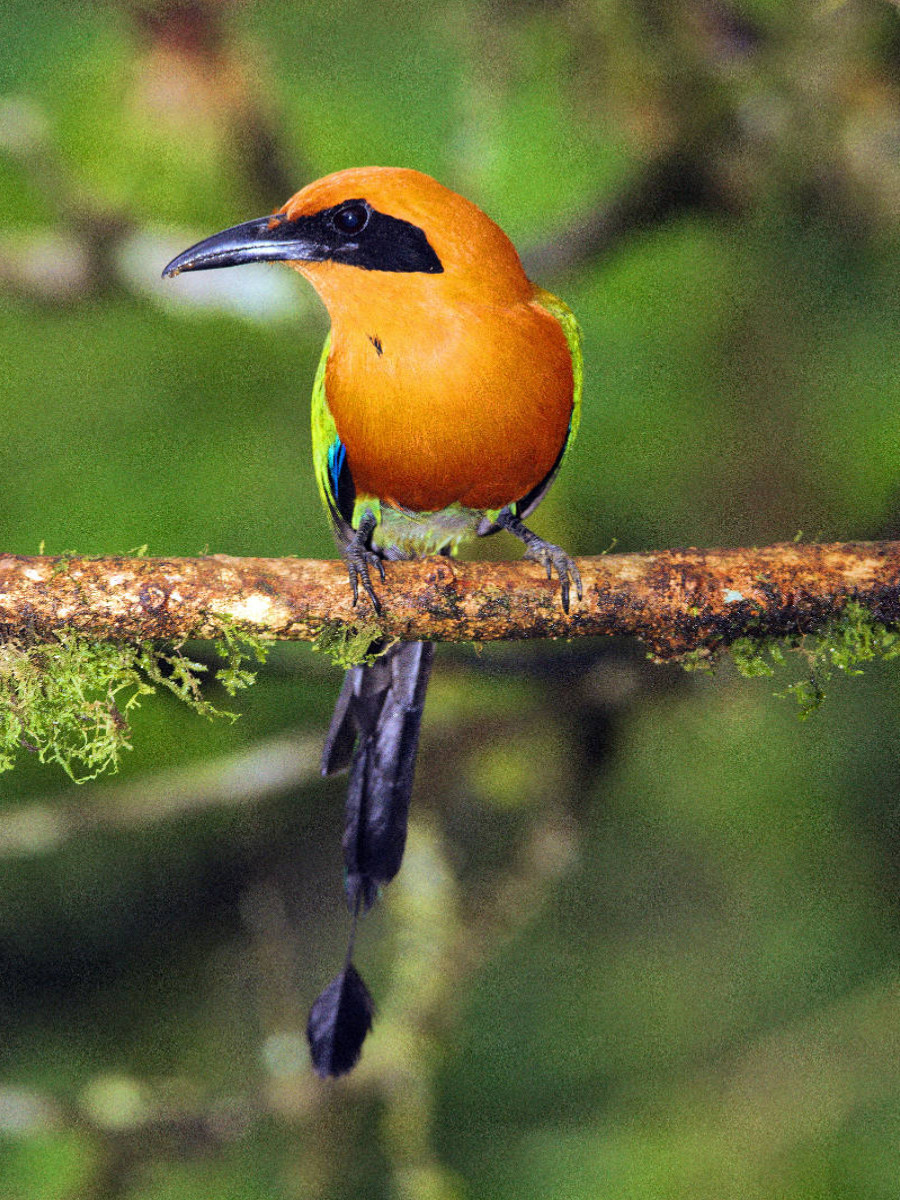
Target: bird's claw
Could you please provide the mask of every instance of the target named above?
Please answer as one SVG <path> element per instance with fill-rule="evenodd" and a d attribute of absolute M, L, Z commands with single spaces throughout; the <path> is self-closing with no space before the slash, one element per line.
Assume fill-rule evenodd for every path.
<path fill-rule="evenodd" d="M 369 570 L 373 566 L 377 568 L 381 581 L 385 582 L 385 572 L 382 558 L 367 546 L 363 536 L 358 532 L 354 538 L 344 549 L 344 556 L 348 570 L 353 606 L 357 606 L 360 584 L 371 602 L 376 613 L 380 615 L 381 606 L 373 587 Z"/>
<path fill-rule="evenodd" d="M 545 569 L 548 580 L 552 580 L 554 568 L 561 582 L 561 597 L 563 610 L 568 616 L 570 604 L 570 582 L 574 581 L 576 594 L 580 602 L 583 598 L 583 590 L 581 577 L 575 561 L 559 546 L 539 538 L 535 537 L 527 545 L 524 558 L 541 563 Z"/>

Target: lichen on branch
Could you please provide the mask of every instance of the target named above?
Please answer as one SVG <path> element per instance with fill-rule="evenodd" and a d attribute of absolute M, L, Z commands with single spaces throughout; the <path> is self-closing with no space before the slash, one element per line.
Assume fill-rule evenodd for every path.
<path fill-rule="evenodd" d="M 378 587 L 382 610 L 376 619 L 364 600 L 354 609 L 343 563 L 286 559 L 199 558 L 0 556 L 0 770 L 8 769 L 21 746 L 59 764 L 74 778 L 89 778 L 114 767 L 129 742 L 128 713 L 149 693 L 162 685 L 206 716 L 217 712 L 200 687 L 206 665 L 191 660 L 182 650 L 187 639 L 216 639 L 225 663 L 217 675 L 230 694 L 254 681 L 246 657 L 263 658 L 268 640 L 308 640 L 349 666 L 395 640 L 475 641 L 613 635 L 638 637 L 656 660 L 702 664 L 729 646 L 745 673 L 769 672 L 787 646 L 808 656 L 807 682 L 790 686 L 805 709 L 814 707 L 829 672 L 854 670 L 867 658 L 897 656 L 896 626 L 900 620 L 900 542 L 817 544 L 788 543 L 760 549 L 680 550 L 578 559 L 585 594 L 566 615 L 560 605 L 559 586 L 532 563 L 465 563 L 445 558 L 386 563 L 387 581 Z M 813 649 L 810 636 L 826 632 Z"/>

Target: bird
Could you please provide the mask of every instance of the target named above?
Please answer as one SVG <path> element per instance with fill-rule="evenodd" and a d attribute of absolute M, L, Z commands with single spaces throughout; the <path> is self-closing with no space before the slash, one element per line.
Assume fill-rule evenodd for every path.
<path fill-rule="evenodd" d="M 583 587 L 575 561 L 560 547 L 538 536 L 523 523 L 549 489 L 576 435 L 580 417 L 583 371 L 580 327 L 565 303 L 529 280 L 511 239 L 477 205 L 427 175 L 409 168 L 365 167 L 341 170 L 306 185 L 273 214 L 240 223 L 193 245 L 167 264 L 163 276 L 257 262 L 283 261 L 310 282 L 327 308 L 330 322 L 312 393 L 312 445 L 316 481 L 345 562 L 354 606 L 363 592 L 378 615 L 382 604 L 372 579 L 386 586 L 385 562 L 454 552 L 463 541 L 506 530 L 524 543 L 525 554 L 559 579 L 562 608 L 569 613 L 572 584 L 580 601 Z M 343 849 L 346 893 L 353 921 L 345 968 L 313 1005 L 307 1031 L 315 1070 L 324 1077 L 343 1074 L 355 1065 L 372 1021 L 372 999 L 351 961 L 357 920 L 401 866 L 421 721 L 433 654 L 432 643 L 374 644 L 375 661 L 348 669 L 321 756 L 324 775 L 350 768 Z"/>

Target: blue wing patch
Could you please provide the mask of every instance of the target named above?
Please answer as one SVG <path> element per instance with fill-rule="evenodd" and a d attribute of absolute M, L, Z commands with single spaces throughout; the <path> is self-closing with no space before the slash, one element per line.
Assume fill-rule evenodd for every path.
<path fill-rule="evenodd" d="M 328 475 L 332 497 L 338 511 L 348 523 L 352 522 L 356 491 L 347 460 L 346 446 L 336 437 L 327 450 Z"/>
<path fill-rule="evenodd" d="M 346 461 L 346 448 L 338 437 L 331 444 L 328 450 L 328 467 L 332 490 L 335 497 L 338 497 L 340 476 Z"/>

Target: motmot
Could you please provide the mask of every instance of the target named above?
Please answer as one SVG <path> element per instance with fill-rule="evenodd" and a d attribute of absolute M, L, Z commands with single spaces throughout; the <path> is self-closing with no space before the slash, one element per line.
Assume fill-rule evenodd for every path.
<path fill-rule="evenodd" d="M 385 561 L 455 552 L 462 541 L 506 530 L 524 543 L 526 554 L 559 579 L 562 607 L 569 612 L 571 586 L 582 600 L 582 584 L 575 562 L 562 548 L 537 536 L 524 523 L 549 489 L 578 430 L 582 387 L 581 335 L 577 321 L 564 302 L 529 281 L 510 238 L 476 205 L 426 175 L 411 169 L 368 167 L 340 171 L 307 185 L 274 214 L 238 224 L 195 244 L 167 265 L 164 274 L 282 260 L 313 284 L 332 321 L 312 389 L 312 447 L 317 485 L 347 566 L 354 606 L 361 589 L 377 613 L 382 609 L 372 573 L 386 586 Z M 426 688 L 432 664 L 433 645 L 420 642 L 389 645 L 371 665 L 353 666 L 346 675 L 324 746 L 321 771 L 327 775 L 350 768 L 343 848 L 346 892 L 354 923 L 400 869 Z M 308 1030 L 314 1068 L 322 1075 L 340 1075 L 354 1066 L 371 1023 L 372 1001 L 347 952 L 345 968 L 313 1005 Z"/>

